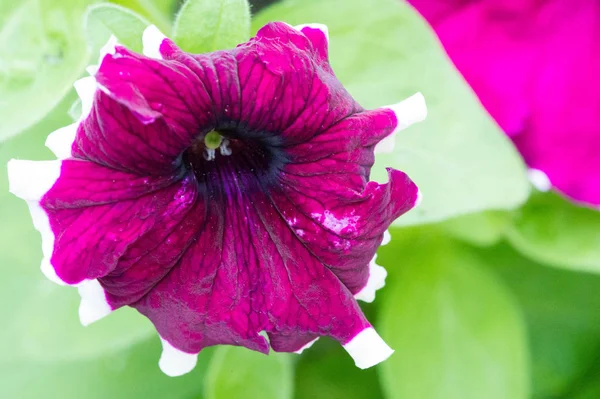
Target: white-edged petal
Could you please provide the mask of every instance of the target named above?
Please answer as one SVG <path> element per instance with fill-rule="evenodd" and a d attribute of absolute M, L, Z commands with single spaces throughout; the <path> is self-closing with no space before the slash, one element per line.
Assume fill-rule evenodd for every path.
<path fill-rule="evenodd" d="M 111 35 L 106 44 L 100 49 L 99 54 L 98 64 L 93 64 L 86 67 L 86 70 L 91 77 L 95 76 L 105 56 L 109 54 L 114 55 L 116 52 L 116 46 L 119 45 L 118 39 L 113 35 Z"/>
<path fill-rule="evenodd" d="M 118 39 L 113 35 L 111 35 L 106 44 L 100 49 L 99 58 L 100 64 L 102 60 L 107 54 L 115 55 L 116 51 L 116 47 L 119 43 L 118 44 Z"/>
<path fill-rule="evenodd" d="M 344 348 L 353 359 L 357 367 L 364 369 L 374 366 L 390 357 L 394 351 L 389 347 L 372 327 L 369 327 L 362 331 L 353 338 L 347 344 L 343 345 Z"/>
<path fill-rule="evenodd" d="M 387 271 L 381 266 L 376 263 L 376 259 L 377 255 L 375 255 L 371 261 L 369 265 L 369 277 L 367 283 L 355 296 L 356 299 L 369 303 L 373 302 L 376 295 L 376 291 L 384 287 L 385 285 L 385 280 L 387 276 Z"/>
<path fill-rule="evenodd" d="M 318 337 L 313 340 L 309 342 L 305 345 L 296 351 L 293 353 L 300 354 L 305 350 L 313 346 L 314 344 L 320 337 Z"/>
<path fill-rule="evenodd" d="M 551 181 L 546 174 L 542 171 L 538 169 L 534 169 L 532 168 L 527 171 L 528 178 L 531 183 L 538 191 L 545 192 L 549 191 L 552 187 Z"/>
<path fill-rule="evenodd" d="M 9 191 L 18 197 L 27 201 L 39 201 L 52 187 L 60 175 L 62 162 L 57 160 L 51 161 L 35 161 L 10 159 L 7 166 L 9 185 Z"/>
<path fill-rule="evenodd" d="M 158 59 L 162 59 L 162 56 L 160 52 L 160 47 L 163 41 L 166 37 L 156 26 L 150 25 L 144 30 L 142 38 L 143 48 L 143 54 L 148 57 Z"/>
<path fill-rule="evenodd" d="M 59 159 L 65 159 L 70 157 L 72 147 L 80 122 L 77 122 L 58 129 L 48 135 L 45 144 L 55 155 Z"/>
<path fill-rule="evenodd" d="M 104 317 L 112 312 L 112 309 L 107 301 L 105 291 L 97 280 L 86 280 L 77 285 L 81 300 L 79 310 L 79 315 L 81 324 L 86 326 Z"/>
<path fill-rule="evenodd" d="M 52 248 L 49 256 L 44 255 L 44 259 L 43 257 L 40 268 L 41 271 L 47 279 L 56 284 L 61 285 L 69 285 L 61 279 L 57 274 L 50 262 L 50 258 L 52 253 Z M 32 205 L 30 203 L 30 212 L 34 221 L 34 224 L 37 230 L 41 232 L 42 238 L 42 245 L 44 248 L 44 242 L 49 241 L 44 239 L 44 233 L 40 230 L 36 224 L 35 218 L 33 215 Z M 38 204 L 37 208 L 42 212 L 44 212 Z M 52 244 L 53 246 L 54 237 L 52 234 Z M 48 222 L 48 224 L 48 230 L 50 227 Z"/>
<path fill-rule="evenodd" d="M 97 83 L 94 77 L 88 76 L 75 81 L 73 85 L 81 101 L 81 115 L 80 120 L 86 119 L 89 115 L 91 111 L 93 105 L 94 97 L 96 91 L 98 87 Z"/>
<path fill-rule="evenodd" d="M 382 246 L 386 245 L 390 243 L 392 238 L 390 233 L 389 230 L 387 230 L 384 232 L 383 239 L 380 245 Z"/>
<path fill-rule="evenodd" d="M 88 66 L 87 66 L 85 70 L 87 71 L 90 76 L 94 76 L 97 74 L 99 67 L 100 66 L 96 64 L 92 64 Z"/>
<path fill-rule="evenodd" d="M 96 65 L 89 65 L 86 69 L 91 76 L 76 80 L 73 85 L 81 101 L 81 115 L 78 122 L 59 129 L 49 134 L 46 140 L 46 146 L 60 159 L 65 159 L 71 156 L 71 148 L 76 136 L 76 133 L 80 122 L 89 116 L 93 106 L 94 96 L 97 89 L 96 81 L 94 77 L 103 58 L 108 54 L 114 54 L 116 50 L 115 47 L 118 43 L 117 38 L 112 34 L 108 41 L 100 50 L 99 63 Z"/>
<path fill-rule="evenodd" d="M 419 206 L 422 202 L 423 196 L 421 191 L 419 189 L 417 192 L 417 196 L 413 208 Z"/>
<path fill-rule="evenodd" d="M 9 191 L 22 199 L 26 200 L 32 219 L 34 227 L 41 233 L 43 258 L 41 264 L 41 270 L 48 279 L 58 284 L 65 285 L 66 283 L 59 278 L 50 262 L 53 251 L 55 238 L 51 228 L 47 213 L 43 210 L 39 203 L 40 199 L 46 194 L 55 183 L 59 176 L 62 162 L 57 160 L 53 161 L 33 161 L 17 160 L 11 159 L 7 165 L 9 184 Z"/>
<path fill-rule="evenodd" d="M 397 127 L 391 134 L 378 143 L 375 148 L 375 153 L 389 153 L 394 150 L 396 134 L 400 131 L 405 129 L 411 125 L 423 121 L 427 115 L 427 109 L 424 97 L 421 93 L 417 93 L 397 104 L 384 107 L 390 109 L 395 113 L 397 120 Z"/>
<path fill-rule="evenodd" d="M 167 341 L 161 337 L 163 349 L 159 362 L 159 367 L 166 375 L 171 377 L 183 375 L 192 371 L 196 365 L 198 354 L 190 354 L 175 348 Z"/>
<path fill-rule="evenodd" d="M 297 25 L 293 28 L 301 32 L 302 30 L 303 29 L 307 27 L 313 29 L 319 30 L 323 33 L 327 40 L 328 43 L 329 41 L 329 35 L 328 28 L 326 25 L 318 23 L 309 23 L 311 24 L 307 24 Z"/>

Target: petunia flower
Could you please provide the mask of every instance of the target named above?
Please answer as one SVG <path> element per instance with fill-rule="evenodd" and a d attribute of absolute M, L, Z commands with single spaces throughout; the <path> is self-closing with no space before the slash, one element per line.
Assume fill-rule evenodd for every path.
<path fill-rule="evenodd" d="M 43 250 L 42 271 L 54 282 L 77 286 L 82 298 L 79 312 L 84 326 L 123 306 L 132 306 L 151 320 L 162 339 L 163 351 L 159 364 L 167 375 L 179 375 L 191 370 L 201 349 L 218 344 L 240 345 L 261 352 L 300 352 L 322 335 L 338 340 L 361 368 L 371 367 L 393 353 L 364 317 L 356 299 L 372 301 L 387 272 L 375 263 L 375 253 L 392 221 L 418 204 L 418 188 L 403 172 L 388 169 L 389 182 L 381 184 L 368 180 L 375 149 L 385 151 L 392 145 L 391 135 L 426 116 L 425 104 L 420 94 L 393 106 L 367 112 L 354 100 L 334 76 L 328 60 L 328 37 L 324 25 L 309 25 L 293 28 L 285 23 L 271 23 L 262 28 L 253 39 L 230 50 L 197 55 L 184 52 L 152 26 L 143 33 L 144 56 L 116 44 L 114 39 L 104 48 L 99 65 L 88 68 L 92 75 L 74 83 L 82 101 L 83 115 L 78 122 L 50 134 L 46 144 L 60 160 L 38 161 L 11 160 L 8 167 L 11 192 L 27 201 L 36 227 L 41 233 Z"/>
<path fill-rule="evenodd" d="M 596 207 L 600 206 L 600 82 L 597 72 L 600 67 L 600 50 L 598 42 L 600 35 L 600 3 L 594 0 L 519 0 L 507 1 L 481 0 L 408 0 L 432 25 L 452 60 L 479 97 L 482 103 L 516 145 L 531 170 L 530 176 L 537 187 L 544 190 L 552 187 L 576 202 Z"/>

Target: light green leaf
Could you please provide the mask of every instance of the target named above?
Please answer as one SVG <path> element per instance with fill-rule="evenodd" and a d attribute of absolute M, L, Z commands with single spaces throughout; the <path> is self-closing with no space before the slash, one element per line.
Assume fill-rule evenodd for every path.
<path fill-rule="evenodd" d="M 322 338 L 314 344 L 314 346 L 304 352 L 296 365 L 296 378 L 294 399 L 383 399 L 375 367 L 363 371 L 356 367 L 353 361 L 339 343 L 330 339 Z"/>
<path fill-rule="evenodd" d="M 81 74 L 88 61 L 88 53 L 82 32 L 82 15 L 89 1 L 85 0 L 61 1 L 49 0 L 2 1 L 2 23 L 0 30 L 0 142 L 15 135 L 38 122 L 55 107 L 70 89 L 72 84 Z"/>
<path fill-rule="evenodd" d="M 543 263 L 559 267 L 576 270 L 600 273 L 600 212 L 587 208 L 576 206 L 554 193 L 536 194 L 523 208 L 516 212 L 514 221 L 507 231 L 507 236 L 511 243 L 524 254 Z"/>
<path fill-rule="evenodd" d="M 456 243 L 444 238 L 431 230 L 422 230 L 417 233 L 406 230 L 392 231 L 394 237 L 381 262 L 391 273 L 391 280 L 386 288 L 380 320 L 380 332 L 389 345 L 396 350 L 395 354 L 380 366 L 382 385 L 387 398 L 452 399 L 528 399 L 529 383 L 528 356 L 524 324 L 517 306 L 510 293 L 481 262 Z"/>
<path fill-rule="evenodd" d="M 117 4 L 130 10 L 148 19 L 153 24 L 157 26 L 162 32 L 169 37 L 172 29 L 172 20 L 181 1 L 179 0 L 108 0 L 112 3 Z"/>
<path fill-rule="evenodd" d="M 385 175 L 384 166 L 390 166 L 407 172 L 420 188 L 423 195 L 423 202 L 419 207 L 399 219 L 397 223 L 407 225 L 438 221 L 465 214 L 488 210 L 512 209 L 524 202 L 530 190 L 522 161 L 510 142 L 490 118 L 470 89 L 448 59 L 432 31 L 409 5 L 400 0 L 286 0 L 260 12 L 254 20 L 254 30 L 271 20 L 283 20 L 293 25 L 315 22 L 328 24 L 330 35 L 330 58 L 336 74 L 352 95 L 365 107 L 372 108 L 396 103 L 416 92 L 422 92 L 428 104 L 429 113 L 426 121 L 398 134 L 394 154 L 377 154 L 373 175 L 376 180 L 382 181 Z"/>
<path fill-rule="evenodd" d="M 256 399 L 291 399 L 293 391 L 293 371 L 290 354 L 272 353 L 268 356 L 242 347 L 220 346 L 216 351 L 209 365 L 205 381 L 205 399 L 228 399 L 233 398 Z"/>
<path fill-rule="evenodd" d="M 600 276 L 547 267 L 525 258 L 508 245 L 504 244 L 493 248 L 477 251 L 480 256 L 500 275 L 519 301 L 526 319 L 532 356 L 533 397 L 542 399 L 553 398 L 573 398 L 570 392 L 579 391 L 584 381 L 598 376 L 598 370 L 600 355 L 600 294 Z"/>
<path fill-rule="evenodd" d="M 174 40 L 183 50 L 194 53 L 201 53 L 232 48 L 248 39 L 250 30 L 250 14 L 247 0 L 187 0 L 178 14 L 175 22 L 173 34 Z"/>
<path fill-rule="evenodd" d="M 8 192 L 6 164 L 10 158 L 33 159 L 53 159 L 52 154 L 42 145 L 48 133 L 60 127 L 71 123 L 67 111 L 75 96 L 71 94 L 41 123 L 22 134 L 7 141 L 0 146 L 0 218 L 2 225 L 0 232 L 0 276 L 0 316 L 4 322 L 0 334 L 0 364 L 30 361 L 54 362 L 60 360 L 86 359 L 120 351 L 134 343 L 146 338 L 155 331 L 147 320 L 132 310 L 122 309 L 86 328 L 79 323 L 78 316 L 79 299 L 76 288 L 58 286 L 46 280 L 39 269 L 42 257 L 40 236 L 33 226 L 26 204 Z"/>
<path fill-rule="evenodd" d="M 78 98 L 73 102 L 68 111 L 68 114 L 73 121 L 77 121 L 81 117 L 82 109 L 82 104 L 81 99 Z"/>
<path fill-rule="evenodd" d="M 118 353 L 105 354 L 97 358 L 66 362 L 17 362 L 0 366 L 0 398 L 12 399 L 135 399 L 139 398 L 150 399 L 202 399 L 203 378 L 212 350 L 201 351 L 196 368 L 190 374 L 176 378 L 166 376 L 159 370 L 157 362 L 160 355 L 161 347 L 158 337 L 153 337 Z"/>
<path fill-rule="evenodd" d="M 450 234 L 454 237 L 471 244 L 479 246 L 489 246 L 497 243 L 503 239 L 505 230 L 510 222 L 510 213 L 502 211 L 489 211 L 461 216 L 439 223 L 438 226 Z"/>
<path fill-rule="evenodd" d="M 142 35 L 144 30 L 150 23 L 135 13 L 125 8 L 119 6 L 108 4 L 99 4 L 89 8 L 85 16 L 85 31 L 88 42 L 95 55 L 99 49 L 105 44 L 111 35 L 115 36 L 119 42 L 134 51 L 141 53 L 143 48 L 142 45 Z"/>
<path fill-rule="evenodd" d="M 59 360 L 76 360 L 82 358 L 91 358 L 126 349 L 135 343 L 143 340 L 156 333 L 149 321 L 136 311 L 130 308 L 123 308 L 87 327 L 83 327 L 79 321 L 78 310 L 80 299 L 76 289 L 59 286 L 51 282 L 33 280 L 28 283 L 34 285 L 35 289 L 32 295 L 24 298 L 18 314 L 11 323 L 16 334 L 11 343 L 13 350 L 18 351 L 22 357 L 38 361 Z"/>

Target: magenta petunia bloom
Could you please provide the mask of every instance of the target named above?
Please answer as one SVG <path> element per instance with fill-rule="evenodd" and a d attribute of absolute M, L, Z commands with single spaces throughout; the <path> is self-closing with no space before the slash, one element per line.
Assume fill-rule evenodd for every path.
<path fill-rule="evenodd" d="M 514 142 L 531 169 L 532 180 L 539 188 L 546 189 L 552 187 L 575 201 L 596 207 L 600 206 L 600 79 L 597 73 L 600 67 L 600 3 L 595 0 L 517 0 L 507 1 L 483 0 L 409 0 L 433 26 L 450 57 L 477 94 L 485 107 Z"/>
<path fill-rule="evenodd" d="M 91 75 L 74 84 L 82 100 L 82 119 L 49 135 L 47 144 L 60 160 L 41 162 L 13 160 L 8 164 L 10 191 L 28 202 L 35 226 L 41 232 L 44 257 L 41 270 L 57 283 L 76 285 L 81 295 L 80 318 L 86 325 L 125 305 L 133 307 L 153 321 L 164 345 L 159 363 L 165 374 L 176 375 L 191 371 L 202 348 L 219 344 L 239 345 L 258 351 L 300 352 L 322 335 L 339 341 L 362 369 L 386 359 L 392 352 L 367 321 L 356 300 L 372 301 L 387 272 L 375 263 L 375 253 L 392 221 L 415 206 L 419 198 L 418 188 L 403 172 L 388 169 L 389 183 L 368 182 L 375 150 L 388 151 L 392 134 L 425 117 L 424 99 L 418 94 L 399 104 L 368 112 L 358 105 L 337 80 L 328 61 L 328 37 L 324 25 L 291 26 L 273 22 L 259 30 L 256 37 L 234 49 L 199 55 L 184 52 L 152 26 L 144 32 L 144 56 L 111 42 L 103 50 L 100 65 L 88 68 Z"/>

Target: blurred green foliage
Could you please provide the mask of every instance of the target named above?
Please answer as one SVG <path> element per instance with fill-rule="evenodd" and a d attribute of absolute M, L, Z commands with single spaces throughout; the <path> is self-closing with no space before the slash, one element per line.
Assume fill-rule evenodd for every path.
<path fill-rule="evenodd" d="M 486 269 L 486 259 L 474 257 L 467 249 L 431 228 L 392 230 L 392 242 L 382 258 L 382 264 L 390 265 L 388 256 L 398 259 L 398 254 L 403 254 L 386 287 L 379 323 L 382 336 L 399 353 L 381 365 L 383 389 L 391 399 L 416 398 L 463 399 L 496 398 L 524 399 L 529 397 L 529 363 L 524 322 L 516 301 L 506 287 Z"/>
<path fill-rule="evenodd" d="M 248 3 L 238 0 L 190 0 L 179 12 L 180 0 L 117 0 L 84 10 L 95 1 L 34 0 L 0 2 L 0 308 L 3 326 L 0 332 L 0 398 L 102 398 L 235 399 L 239 398 L 356 399 L 522 399 L 594 399 L 600 397 L 600 278 L 597 274 L 600 262 L 600 217 L 597 211 L 580 208 L 553 194 L 535 194 L 522 207 L 530 192 L 520 157 L 489 117 L 445 56 L 433 34 L 413 10 L 397 0 L 285 0 L 254 15 L 253 30 L 270 20 L 283 20 L 293 24 L 319 22 L 329 25 L 331 62 L 347 89 L 367 108 L 393 103 L 421 90 L 429 103 L 429 120 L 399 135 L 395 153 L 378 158 L 374 173 L 378 179 L 385 165 L 406 171 L 424 191 L 423 206 L 398 220 L 401 225 L 416 225 L 410 228 L 394 227 L 392 243 L 380 251 L 380 262 L 389 270 L 388 286 L 377 294 L 376 303 L 367 307 L 369 316 L 396 352 L 387 362 L 368 370 L 358 370 L 338 343 L 323 338 L 303 354 L 266 356 L 237 348 L 224 347 L 202 351 L 195 371 L 184 377 L 168 378 L 159 371 L 160 342 L 149 322 L 133 310 L 123 309 L 85 329 L 77 320 L 78 296 L 74 288 L 58 287 L 45 280 L 39 270 L 40 242 L 24 203 L 8 193 L 5 166 L 9 158 L 52 159 L 43 143 L 48 133 L 69 123 L 78 108 L 71 86 L 89 62 L 95 63 L 98 50 L 111 33 L 138 52 L 141 48 L 140 34 L 148 23 L 153 23 L 189 50 L 204 51 L 230 47 L 248 37 Z"/>
<path fill-rule="evenodd" d="M 250 8 L 247 0 L 198 0 L 186 2 L 178 13 L 175 22 L 173 33 L 174 40 L 183 50 L 194 53 L 202 53 L 232 48 L 238 44 L 248 40 L 250 33 Z"/>
<path fill-rule="evenodd" d="M 145 29 L 150 23 L 142 17 L 126 8 L 111 4 L 98 4 L 89 7 L 84 17 L 84 28 L 87 41 L 90 49 L 93 54 L 99 54 L 100 49 L 104 46 L 112 35 L 122 44 L 134 51 L 141 53 L 143 48 L 142 41 L 142 35 Z"/>
<path fill-rule="evenodd" d="M 215 353 L 211 360 L 205 380 L 205 399 L 233 398 L 260 399 L 291 399 L 293 395 L 293 376 L 292 355 L 284 353 L 278 353 L 268 356 L 239 347 L 222 346 L 216 349 Z M 252 380 L 252 384 L 247 383 Z"/>
<path fill-rule="evenodd" d="M 88 62 L 88 51 L 82 32 L 82 17 L 89 0 L 72 0 L 68 1 L 50 0 L 28 0 L 18 1 L 10 0 L 1 2 L 0 9 L 0 88 L 0 141 L 15 135 L 39 121 L 65 96 Z"/>
<path fill-rule="evenodd" d="M 528 330 L 532 362 L 533 398 L 571 398 L 582 389 L 588 379 L 592 381 L 600 376 L 600 286 L 600 276 L 551 268 L 546 265 L 534 262 L 522 256 L 507 244 L 502 244 L 494 247 L 480 250 L 476 253 L 504 280 L 516 297 L 524 314 Z"/>
<path fill-rule="evenodd" d="M 511 243 L 522 252 L 533 259 L 555 266 L 570 269 L 600 273 L 600 211 L 576 206 L 558 195 L 553 193 L 543 193 L 532 197 L 530 201 L 522 208 L 515 212 L 514 221 L 506 235 Z"/>

